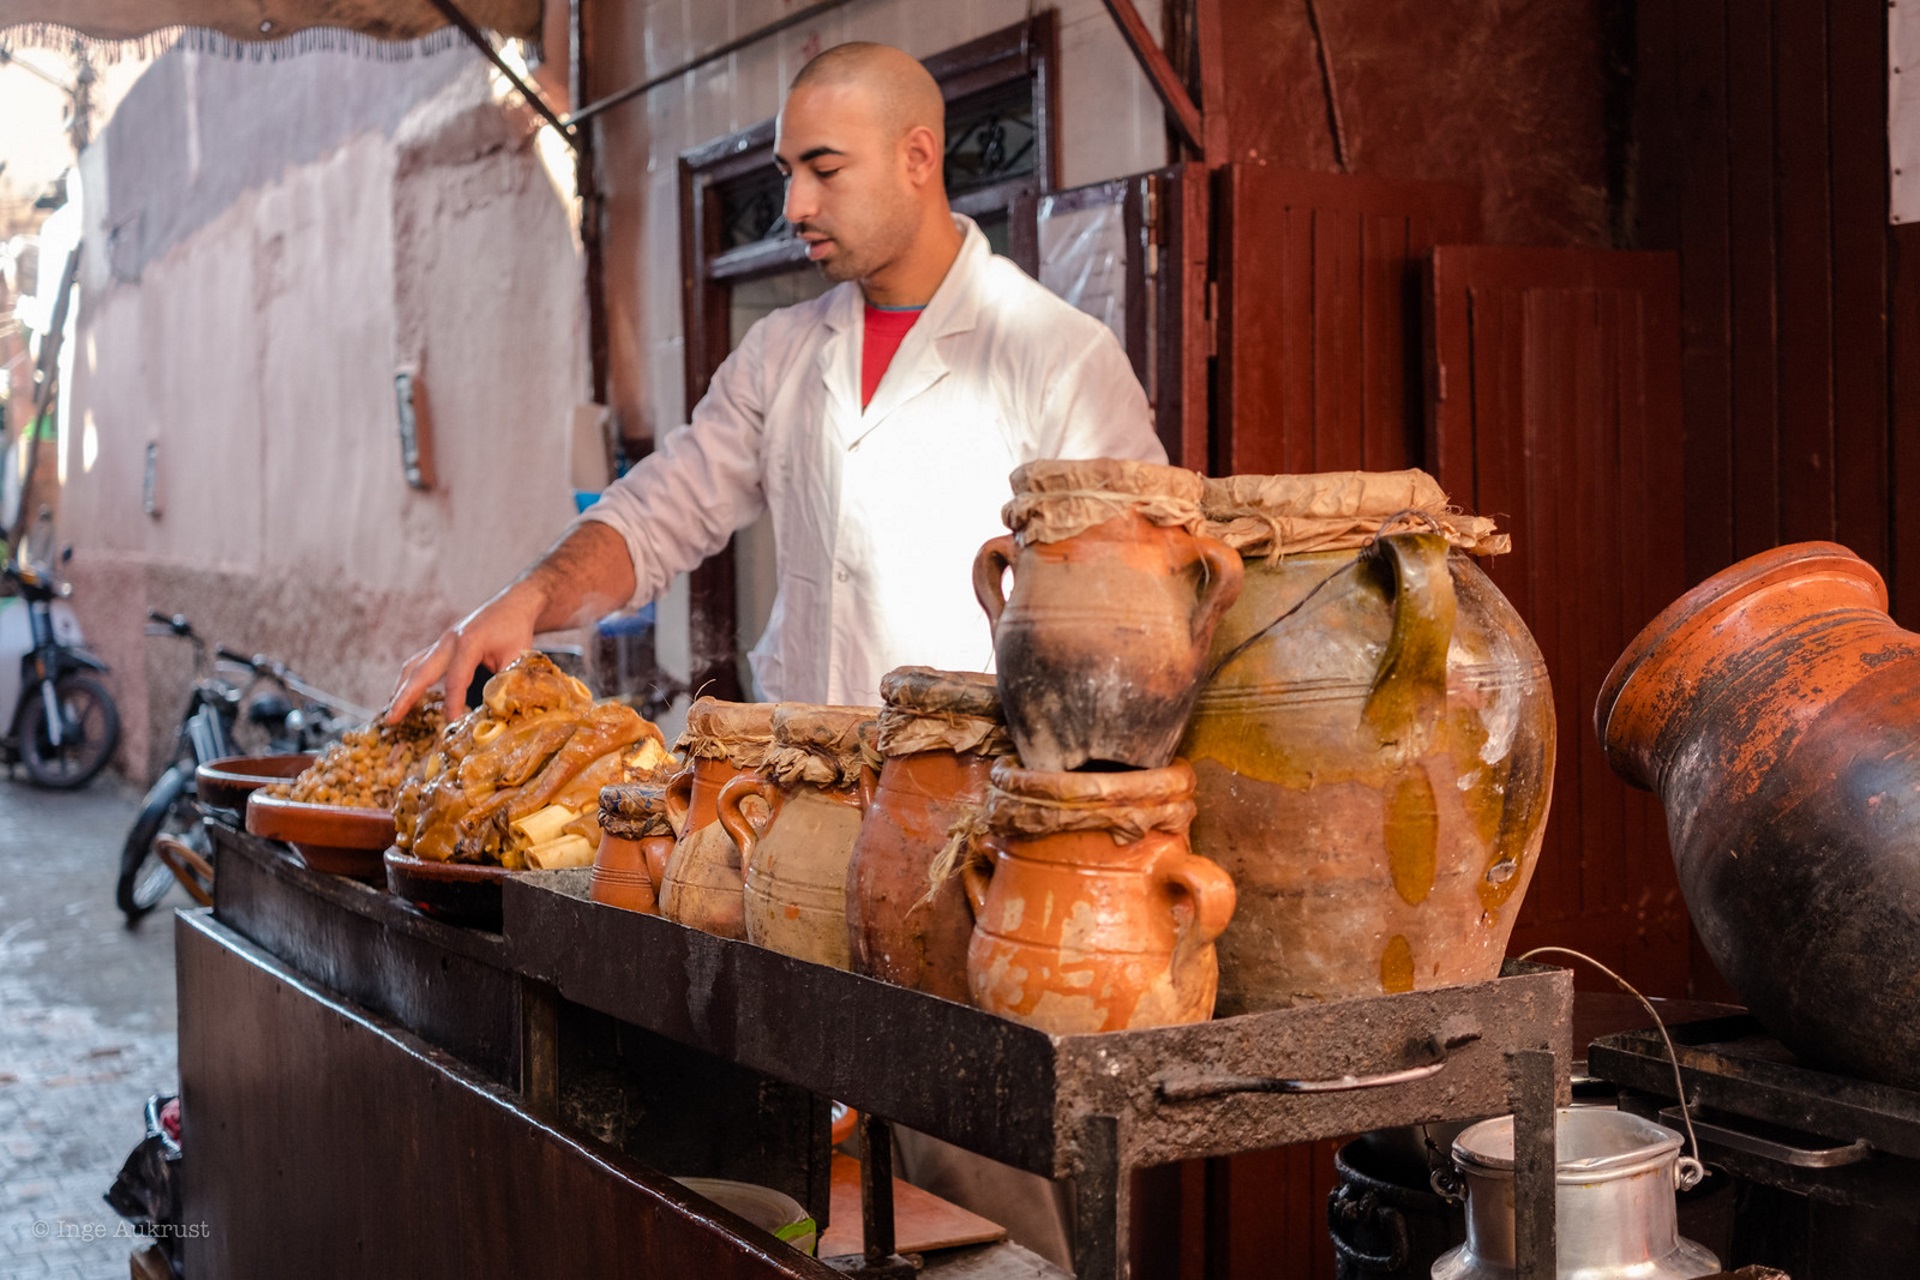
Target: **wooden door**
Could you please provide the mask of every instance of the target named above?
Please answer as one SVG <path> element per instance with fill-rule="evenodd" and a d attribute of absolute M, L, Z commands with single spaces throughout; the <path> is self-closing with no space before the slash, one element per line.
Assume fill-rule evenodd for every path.
<path fill-rule="evenodd" d="M 1479 228 L 1478 193 L 1466 187 L 1270 168 L 1257 163 L 1230 165 L 1220 173 L 1221 242 L 1218 253 L 1218 407 L 1212 459 L 1217 474 L 1396 469 L 1419 464 L 1422 432 L 1419 266 L 1433 244 L 1471 242 Z"/>
<path fill-rule="evenodd" d="M 1645 623 L 1686 589 L 1677 259 L 1672 254 L 1449 246 L 1433 250 L 1429 295 L 1434 350 L 1427 390 L 1429 466 L 1455 503 L 1497 520 L 1513 536 L 1514 552 L 1483 563 L 1541 643 L 1553 684 L 1558 726 L 1558 761 L 1545 845 L 1516 930 L 1512 951 L 1551 942 L 1597 956 L 1651 993 L 1688 995 L 1690 931 L 1668 852 L 1663 812 L 1650 794 L 1627 787 L 1605 764 L 1591 723 L 1598 689 L 1614 660 Z"/>

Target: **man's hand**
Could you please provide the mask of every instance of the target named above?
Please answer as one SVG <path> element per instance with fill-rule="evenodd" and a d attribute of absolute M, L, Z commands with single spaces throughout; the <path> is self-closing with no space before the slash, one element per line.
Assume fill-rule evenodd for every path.
<path fill-rule="evenodd" d="M 532 583 L 524 580 L 514 583 L 441 635 L 433 645 L 415 654 L 405 663 L 384 717 L 388 724 L 397 723 L 430 687 L 444 679 L 446 716 L 450 722 L 464 713 L 466 692 L 477 667 L 484 664 L 499 672 L 532 646 L 535 628 L 546 603 L 543 593 Z"/>
<path fill-rule="evenodd" d="M 429 687 L 445 678 L 447 718 L 451 721 L 464 713 L 466 692 L 476 668 L 483 663 L 499 672 L 531 647 L 536 632 L 577 625 L 630 601 L 635 589 L 633 565 L 623 537 L 606 524 L 590 520 L 576 526 L 514 582 L 406 662 L 384 717 L 389 724 L 398 722 Z"/>

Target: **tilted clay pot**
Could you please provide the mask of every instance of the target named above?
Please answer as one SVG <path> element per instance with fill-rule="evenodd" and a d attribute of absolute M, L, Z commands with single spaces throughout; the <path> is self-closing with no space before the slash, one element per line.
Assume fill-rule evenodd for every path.
<path fill-rule="evenodd" d="M 1185 834 L 1193 813 L 1193 774 L 1183 761 L 1159 770 L 1089 773 L 1030 771 L 1005 758 L 994 765 L 988 815 L 990 867 L 967 863 L 962 871 L 977 918 L 968 956 L 968 976 L 977 1006 L 1058 1036 L 1206 1021 L 1214 1011 L 1217 971 L 1214 942 L 1234 914 L 1235 885 L 1219 867 L 1190 851 Z"/>
<path fill-rule="evenodd" d="M 874 709 L 776 704 L 773 748 L 759 774 L 737 776 L 723 788 L 718 805 L 719 822 L 740 851 L 743 867 L 745 933 L 750 942 L 797 958 L 844 969 L 850 964 L 845 903 L 848 864 L 873 781 L 860 747 L 860 728 L 873 720 Z M 764 803 L 763 816 L 752 815 L 745 806 L 753 797 Z"/>
<path fill-rule="evenodd" d="M 774 704 L 739 704 L 701 697 L 688 710 L 686 731 L 677 745 L 691 763 L 668 783 L 664 807 L 679 838 L 664 867 L 659 894 L 660 913 L 669 919 L 725 938 L 746 938 L 742 897 L 742 863 L 731 836 L 717 822 L 718 796 L 726 783 L 743 772 L 760 768 L 771 749 Z"/>
<path fill-rule="evenodd" d="M 1601 745 L 1616 772 L 1661 797 L 1684 899 L 1710 957 L 1764 1024 L 1808 1064 L 1909 1089 L 1920 1089 L 1920 678 L 1920 638 L 1889 619 L 1885 584 L 1873 568 L 1841 545 L 1803 542 L 1759 554 L 1713 576 L 1663 611 L 1628 646 L 1603 684 L 1594 715 Z"/>
<path fill-rule="evenodd" d="M 653 784 L 633 783 L 603 787 L 599 802 L 599 823 L 602 835 L 593 866 L 589 895 L 592 900 L 648 914 L 658 914 L 656 878 L 675 842 L 665 808 L 665 787 Z"/>
<path fill-rule="evenodd" d="M 936 888 L 929 880 L 934 864 L 951 845 L 968 843 L 967 819 L 983 818 L 993 760 L 1014 750 L 1000 719 L 998 692 L 992 675 L 903 667 L 887 674 L 880 686 L 885 705 L 877 723 L 876 746 L 883 764 L 849 861 L 846 915 L 852 969 L 861 973 L 957 1001 L 970 1002 L 965 960 L 974 922 L 962 883 L 956 875 L 945 876 Z"/>
<path fill-rule="evenodd" d="M 1231 873 L 1240 892 L 1240 909 L 1220 943 L 1221 1015 L 1482 980 L 1496 976 L 1543 838 L 1555 751 L 1554 711 L 1543 657 L 1517 613 L 1481 571 L 1437 532 L 1382 536 L 1372 546 L 1247 559 L 1245 589 L 1214 637 L 1214 677 L 1202 693 L 1181 751 L 1198 776 L 1193 847 Z"/>
<path fill-rule="evenodd" d="M 1100 458 L 1089 462 L 1031 462 L 1013 472 L 1014 497 L 1005 514 L 1015 533 L 986 542 L 975 561 L 974 590 L 991 623 L 1003 712 L 1021 759 L 1029 768 L 1071 771 L 1091 763 L 1162 768 L 1172 759 L 1194 703 L 1214 626 L 1240 590 L 1240 560 L 1229 547 L 1191 531 L 1199 525 L 1200 476 L 1178 468 Z M 1012 592 L 1002 595 L 1006 569 L 1013 570 Z"/>

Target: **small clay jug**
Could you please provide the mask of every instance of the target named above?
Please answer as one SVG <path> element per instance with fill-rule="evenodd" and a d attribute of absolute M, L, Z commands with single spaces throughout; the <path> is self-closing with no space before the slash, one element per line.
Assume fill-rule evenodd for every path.
<path fill-rule="evenodd" d="M 983 820 L 993 760 L 1014 750 L 1003 724 L 993 675 L 945 672 L 923 667 L 902 667 L 882 678 L 881 693 L 885 704 L 876 723 L 875 748 L 883 763 L 849 862 L 846 917 L 853 971 L 964 1003 L 971 1001 L 965 965 L 973 921 L 964 888 L 956 873 L 931 881 L 936 860 L 965 858 L 973 841 L 970 822 Z"/>
<path fill-rule="evenodd" d="M 1227 869 L 1241 892 L 1241 908 L 1219 945 L 1221 1015 L 1487 980 L 1497 974 L 1544 836 L 1555 753 L 1554 708 L 1544 659 L 1521 619 L 1471 557 L 1506 545 L 1487 520 L 1450 512 L 1444 491 L 1422 472 L 1232 477 L 1207 481 L 1208 526 L 1245 554 L 1245 588 L 1216 631 L 1209 678 L 1180 751 L 1198 775 L 1192 848 Z"/>
<path fill-rule="evenodd" d="M 658 914 L 657 881 L 675 841 L 665 809 L 665 787 L 659 784 L 627 783 L 603 787 L 599 801 L 599 823 L 602 834 L 593 867 L 589 896 L 595 901 L 648 914 Z"/>
<path fill-rule="evenodd" d="M 1680 886 L 1707 953 L 1748 1006 L 1793 1053 L 1810 1065 L 1912 1090 L 1920 1088 L 1920 812 L 1920 638 L 1888 617 L 1886 585 L 1872 567 L 1841 545 L 1815 542 L 1785 546 L 1751 557 L 1709 578 L 1659 614 L 1625 650 L 1600 690 L 1594 718 L 1606 759 L 1628 781 L 1656 792 L 1664 806 Z"/>
<path fill-rule="evenodd" d="M 990 619 L 1004 716 L 1022 761 L 1030 768 L 1058 771 L 1096 764 L 1157 768 L 1171 761 L 1193 706 L 1215 625 L 1240 591 L 1240 557 L 1219 541 L 1197 534 L 1202 479 L 1185 469 L 1112 459 L 1028 462 L 1011 475 L 1015 496 L 1002 513 L 1014 534 L 990 540 L 976 556 L 975 594 Z M 1006 569 L 1014 571 L 1011 593 L 1002 594 Z"/>
<path fill-rule="evenodd" d="M 874 780 L 860 745 L 861 730 L 877 715 L 875 709 L 776 703 L 773 721 L 773 745 L 759 773 L 738 775 L 723 787 L 718 802 L 718 821 L 740 853 L 743 869 L 743 908 L 746 940 L 780 953 L 842 969 L 850 967 L 845 901 L 848 863 Z M 765 805 L 759 816 L 749 812 L 746 806 L 755 797 Z"/>
<path fill-rule="evenodd" d="M 664 801 L 669 822 L 680 835 L 664 867 L 659 893 L 660 911 L 666 918 L 723 937 L 742 939 L 746 937 L 741 892 L 742 863 L 731 836 L 717 822 L 718 797 L 725 784 L 738 775 L 761 768 L 772 748 L 773 704 L 740 704 L 702 697 L 688 709 L 687 726 L 676 747 L 690 764 L 668 782 Z"/>
<path fill-rule="evenodd" d="M 1185 833 L 1193 815 L 1193 772 L 1182 760 L 1158 770 L 1082 773 L 1026 770 L 1004 757 L 992 768 L 986 845 L 992 864 L 966 863 L 962 873 L 977 919 L 967 959 L 970 984 L 977 1006 L 1058 1036 L 1206 1021 L 1213 1014 L 1217 977 L 1214 942 L 1233 917 L 1234 883 L 1217 865 L 1190 852 Z"/>

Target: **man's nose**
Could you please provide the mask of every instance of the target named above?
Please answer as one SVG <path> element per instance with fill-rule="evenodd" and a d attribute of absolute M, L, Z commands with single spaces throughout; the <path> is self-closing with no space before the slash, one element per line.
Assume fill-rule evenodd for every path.
<path fill-rule="evenodd" d="M 802 175 L 797 174 L 787 179 L 783 210 L 784 217 L 789 224 L 797 226 L 817 214 L 817 204 L 812 183 L 806 181 Z"/>

